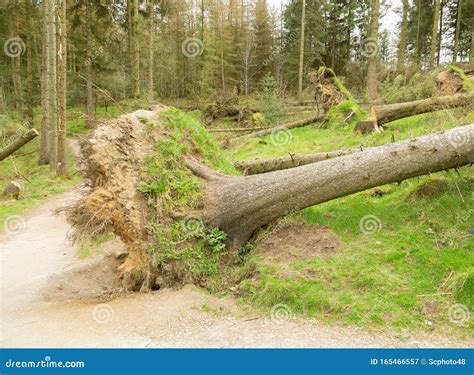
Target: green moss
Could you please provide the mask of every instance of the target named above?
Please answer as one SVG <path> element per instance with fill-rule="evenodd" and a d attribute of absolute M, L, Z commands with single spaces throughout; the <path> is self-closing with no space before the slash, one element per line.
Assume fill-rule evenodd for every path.
<path fill-rule="evenodd" d="M 474 84 L 467 76 L 462 69 L 454 65 L 449 65 L 448 68 L 451 72 L 457 73 L 463 80 L 463 88 L 465 92 L 474 92 Z"/>
<path fill-rule="evenodd" d="M 325 116 L 326 126 L 331 127 L 339 125 L 353 112 L 354 114 L 347 123 L 347 125 L 352 126 L 358 121 L 367 117 L 367 113 L 362 109 L 349 91 L 336 76 L 332 69 L 324 67 L 320 67 L 318 71 L 318 75 L 323 75 L 327 71 L 331 77 L 333 83 L 342 94 L 344 94 L 347 99 L 335 106 L 331 108 Z"/>
<path fill-rule="evenodd" d="M 172 109 L 160 115 L 158 123 L 148 123 L 150 136 L 156 136 L 154 151 L 145 158 L 147 169 L 139 190 L 150 198 L 150 204 L 160 216 L 150 218 L 149 229 L 155 236 L 155 243 L 150 250 L 157 265 L 162 266 L 172 263 L 176 274 L 190 276 L 200 284 L 204 279 L 216 273 L 220 259 L 226 252 L 224 244 L 226 234 L 216 228 L 205 228 L 201 219 L 192 213 L 199 208 L 202 196 L 200 179 L 194 176 L 184 162 L 187 157 L 193 156 L 212 168 L 225 174 L 238 174 L 217 143 L 195 117 L 176 109 Z M 187 213 L 186 219 L 173 221 L 169 219 L 170 213 L 177 211 Z"/>

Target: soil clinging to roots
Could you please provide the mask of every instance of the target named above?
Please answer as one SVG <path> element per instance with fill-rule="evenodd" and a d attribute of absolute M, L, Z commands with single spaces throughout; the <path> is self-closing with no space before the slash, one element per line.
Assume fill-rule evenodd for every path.
<path fill-rule="evenodd" d="M 162 273 L 166 272 L 183 276 L 191 273 L 203 278 L 216 270 L 222 246 L 215 241 L 225 241 L 225 235 L 216 230 L 208 233 L 202 222 L 197 222 L 197 229 L 185 230 L 190 226 L 185 220 L 203 208 L 203 197 L 201 183 L 186 166 L 186 161 L 192 158 L 197 161 L 202 160 L 215 169 L 231 173 L 231 164 L 224 161 L 216 145 L 199 122 L 182 112 L 162 106 L 155 106 L 149 110 L 140 110 L 100 124 L 89 139 L 85 140 L 82 145 L 84 155 L 86 159 L 85 178 L 91 192 L 68 209 L 68 219 L 75 229 L 74 238 L 93 237 L 105 232 L 112 232 L 121 239 L 127 248 L 129 254 L 126 260 L 119 268 L 119 275 L 126 289 L 134 291 L 156 289 L 176 282 L 164 282 Z M 213 260 L 214 264 L 201 265 L 196 262 L 204 258 Z M 210 236 L 214 243 L 210 250 L 206 239 Z M 178 270 L 173 264 L 176 260 L 181 264 Z M 187 282 L 196 280 L 180 280 Z"/>

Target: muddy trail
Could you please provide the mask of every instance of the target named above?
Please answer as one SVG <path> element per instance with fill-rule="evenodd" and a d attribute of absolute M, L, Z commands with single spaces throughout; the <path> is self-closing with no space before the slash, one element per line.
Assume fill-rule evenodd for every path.
<path fill-rule="evenodd" d="M 115 279 L 116 269 L 119 263 L 115 255 L 123 246 L 114 239 L 103 244 L 97 254 L 85 260 L 80 259 L 67 234 L 71 229 L 62 213 L 55 212 L 79 197 L 81 192 L 76 190 L 51 199 L 33 212 L 23 216 L 23 223 L 13 232 L 1 231 L 0 236 L 1 276 L 1 342 L 3 347 L 368 347 L 460 347 L 468 344 L 432 335 L 391 335 L 365 332 L 355 327 L 331 326 L 313 320 L 294 317 L 289 311 L 283 310 L 272 316 L 237 303 L 232 298 L 219 298 L 190 285 L 178 290 L 161 290 L 149 293 L 121 294 Z"/>

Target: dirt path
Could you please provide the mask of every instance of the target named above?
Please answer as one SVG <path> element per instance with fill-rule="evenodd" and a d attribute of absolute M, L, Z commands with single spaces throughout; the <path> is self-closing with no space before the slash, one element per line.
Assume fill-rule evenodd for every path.
<path fill-rule="evenodd" d="M 84 261 L 77 258 L 75 249 L 67 239 L 67 234 L 70 229 L 63 215 L 53 215 L 55 210 L 77 198 L 78 192 L 70 192 L 50 200 L 33 213 L 24 217 L 24 227 L 15 233 L 0 232 L 1 280 L 1 341 L 3 347 L 246 347 L 434 347 L 468 346 L 467 343 L 430 335 L 421 335 L 390 336 L 360 331 L 356 328 L 325 325 L 313 320 L 294 318 L 285 310 L 275 320 L 246 306 L 241 306 L 231 299 L 212 296 L 191 286 L 178 290 L 166 290 L 145 294 L 125 295 L 105 303 L 89 297 L 107 295 L 107 288 L 113 281 L 116 264 L 115 258 L 111 255 L 120 245 L 115 242 L 108 243 L 103 250 L 104 254 Z"/>

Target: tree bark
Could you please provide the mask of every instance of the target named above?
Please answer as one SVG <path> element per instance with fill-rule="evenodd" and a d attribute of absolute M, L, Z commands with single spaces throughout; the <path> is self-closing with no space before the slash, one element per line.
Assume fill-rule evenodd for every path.
<path fill-rule="evenodd" d="M 372 107 L 368 122 L 372 122 L 374 129 L 381 126 L 386 123 L 399 119 L 424 113 L 463 106 L 470 106 L 474 104 L 474 93 L 469 93 L 465 94 L 459 94 L 448 96 L 442 96 L 410 102 L 378 106 Z M 358 125 L 364 121 L 358 123 Z"/>
<path fill-rule="evenodd" d="M 367 43 L 373 43 L 375 46 L 375 53 L 371 53 L 369 57 L 368 65 L 367 82 L 368 98 L 369 102 L 375 101 L 378 97 L 377 69 L 378 61 L 379 44 L 378 42 L 379 22 L 380 4 L 380 0 L 372 0 L 371 4 L 370 37 Z"/>
<path fill-rule="evenodd" d="M 42 11 L 43 13 L 42 18 L 43 33 L 42 58 L 41 81 L 41 104 L 42 108 L 41 129 L 40 151 L 39 164 L 44 165 L 49 163 L 49 122 L 50 98 L 49 75 L 50 64 L 49 61 L 50 57 L 49 44 L 49 26 L 48 24 L 51 0 L 43 0 Z"/>
<path fill-rule="evenodd" d="M 235 162 L 234 167 L 246 175 L 260 174 L 280 170 L 293 168 L 338 157 L 369 150 L 369 148 L 364 149 L 340 150 L 310 154 L 300 154 L 258 159 Z"/>
<path fill-rule="evenodd" d="M 259 131 L 255 133 L 245 135 L 234 138 L 227 141 L 231 144 L 238 142 L 244 141 L 251 138 L 256 137 L 262 137 L 274 133 L 281 131 L 285 131 L 290 130 L 295 128 L 307 126 L 322 120 L 324 116 L 317 115 L 319 116 L 314 116 L 306 119 L 295 121 L 291 123 L 285 124 Z"/>
<path fill-rule="evenodd" d="M 147 8 L 148 16 L 148 31 L 147 35 L 148 39 L 148 66 L 147 89 L 148 102 L 153 102 L 154 98 L 154 36 L 154 5 L 153 0 L 148 0 Z"/>
<path fill-rule="evenodd" d="M 133 0 L 132 17 L 132 28 L 133 50 L 133 70 L 132 74 L 133 86 L 133 97 L 137 99 L 140 95 L 140 55 L 139 40 L 138 36 L 139 32 L 139 0 Z"/>
<path fill-rule="evenodd" d="M 409 5 L 408 0 L 403 0 L 402 19 L 400 33 L 399 45 L 398 52 L 398 61 L 397 65 L 399 70 L 403 69 L 405 62 L 406 46 L 406 42 L 408 22 L 408 15 Z"/>
<path fill-rule="evenodd" d="M 474 124 L 447 131 L 394 143 L 353 154 L 289 169 L 251 176 L 237 177 L 222 176 L 191 160 L 188 165 L 194 173 L 207 181 L 205 208 L 203 214 L 205 222 L 211 227 L 217 227 L 227 232 L 230 249 L 237 249 L 245 243 L 256 229 L 283 215 L 334 199 L 378 186 L 465 165 L 474 159 Z"/>
<path fill-rule="evenodd" d="M 462 0 L 457 0 L 457 1 L 456 22 L 453 49 L 453 57 L 452 61 L 456 63 L 459 51 L 459 45 L 460 33 L 461 25 L 462 5 Z"/>
<path fill-rule="evenodd" d="M 6 158 L 13 153 L 39 135 L 38 131 L 35 128 L 31 129 L 9 145 L 1 150 L 0 151 L 0 161 L 4 160 Z"/>
<path fill-rule="evenodd" d="M 438 29 L 439 25 L 440 7 L 440 0 L 435 0 L 435 4 L 433 21 L 432 32 L 432 36 L 430 52 L 429 68 L 433 68 L 435 64 L 436 50 L 437 52 L 438 42 Z"/>
<path fill-rule="evenodd" d="M 50 95 L 49 96 L 49 122 L 48 127 L 49 135 L 48 139 L 49 149 L 49 165 L 52 170 L 56 169 L 57 155 L 57 114 L 58 110 L 57 95 L 57 40 L 56 23 L 57 9 L 56 2 L 52 0 L 50 4 L 48 19 L 48 26 L 49 30 L 48 34 L 49 54 L 49 64 L 48 75 Z"/>
<path fill-rule="evenodd" d="M 67 174 L 66 140 L 66 103 L 67 55 L 67 44 L 66 40 L 67 36 L 67 21 L 66 0 L 59 0 L 58 17 L 58 36 L 59 40 L 58 57 L 58 116 L 57 141 L 56 176 L 63 176 Z"/>
<path fill-rule="evenodd" d="M 91 1 L 87 0 L 86 7 L 86 15 L 87 33 L 86 37 L 87 55 L 85 63 L 86 96 L 86 127 L 92 130 L 95 126 L 94 96 L 93 83 L 93 45 L 92 22 L 91 15 L 92 11 L 91 6 Z"/>
<path fill-rule="evenodd" d="M 444 12 L 445 0 L 441 0 L 440 5 L 439 25 L 439 33 L 437 51 L 437 64 L 439 67 L 440 63 L 441 51 L 441 47 L 443 36 L 443 22 Z"/>
<path fill-rule="evenodd" d="M 27 88 L 26 109 L 26 115 L 28 123 L 30 128 L 33 128 L 34 124 L 33 101 L 33 78 L 34 80 L 33 71 L 33 50 L 34 52 L 33 34 L 34 34 L 31 17 L 32 5 L 30 0 L 25 0 L 24 4 L 26 19 L 27 26 L 26 26 L 28 35 L 27 36 L 26 50 L 27 60 L 27 73 L 26 84 Z"/>
<path fill-rule="evenodd" d="M 271 128 L 266 127 L 256 127 L 254 128 L 230 128 L 226 129 L 216 128 L 208 128 L 207 130 L 212 133 L 217 133 L 234 132 L 238 132 L 257 131 L 269 129 Z"/>
<path fill-rule="evenodd" d="M 303 100 L 303 91 L 304 57 L 305 35 L 305 16 L 306 0 L 301 0 L 302 4 L 301 20 L 300 31 L 300 46 L 299 65 L 298 88 L 298 98 L 300 102 Z"/>

